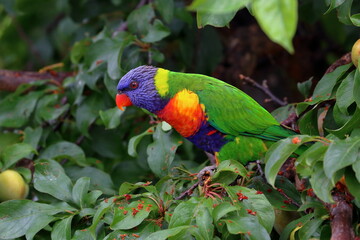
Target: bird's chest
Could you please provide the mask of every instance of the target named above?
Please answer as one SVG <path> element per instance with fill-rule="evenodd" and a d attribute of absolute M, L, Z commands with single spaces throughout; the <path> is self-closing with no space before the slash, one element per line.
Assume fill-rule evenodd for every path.
<path fill-rule="evenodd" d="M 162 110 L 160 110 L 157 114 L 160 118 L 168 123 L 177 131 L 184 137 L 189 137 L 195 134 L 200 128 L 202 124 L 206 121 L 205 117 L 204 106 L 199 103 L 198 95 L 193 92 L 185 89 L 175 95 Z"/>

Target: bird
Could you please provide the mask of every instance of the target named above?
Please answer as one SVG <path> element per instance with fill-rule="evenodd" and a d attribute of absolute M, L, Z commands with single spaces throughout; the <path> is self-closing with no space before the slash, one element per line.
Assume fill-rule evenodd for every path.
<path fill-rule="evenodd" d="M 216 166 L 221 162 L 227 160 L 236 160 L 244 165 L 262 158 L 273 143 L 298 133 L 280 124 L 273 116 L 251 97 L 239 89 L 227 83 L 215 78 L 200 74 L 176 72 L 153 66 L 142 65 L 129 71 L 120 79 L 117 86 L 116 103 L 117 107 L 122 110 L 126 107 L 133 105 L 147 110 L 156 115 L 159 119 L 168 123 L 181 135 L 190 141 L 197 147 L 214 156 Z"/>

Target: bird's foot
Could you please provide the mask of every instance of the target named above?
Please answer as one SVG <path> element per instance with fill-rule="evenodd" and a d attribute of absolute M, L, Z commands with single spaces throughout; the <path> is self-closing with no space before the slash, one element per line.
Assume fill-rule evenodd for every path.
<path fill-rule="evenodd" d="M 205 167 L 202 170 L 201 169 L 197 175 L 197 177 L 198 181 L 187 190 L 184 192 L 178 197 L 175 199 L 178 200 L 185 198 L 183 197 L 189 196 L 193 193 L 194 189 L 199 186 L 203 187 L 205 194 L 205 196 L 208 196 L 205 192 L 209 192 L 205 189 L 209 189 L 215 186 L 214 185 L 214 184 L 209 185 L 212 176 L 213 176 L 216 169 L 216 166 L 214 165 Z M 209 195 L 211 198 L 212 194 Z"/>

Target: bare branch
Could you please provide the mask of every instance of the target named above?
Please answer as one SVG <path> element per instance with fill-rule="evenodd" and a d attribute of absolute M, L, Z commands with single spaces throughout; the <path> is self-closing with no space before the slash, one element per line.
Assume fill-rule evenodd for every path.
<path fill-rule="evenodd" d="M 336 68 L 342 65 L 345 65 L 351 62 L 351 54 L 350 52 L 344 55 L 333 63 L 326 71 L 325 74 L 333 72 Z"/>
<path fill-rule="evenodd" d="M 70 72 L 59 72 L 51 71 L 39 73 L 39 72 L 22 71 L 2 70 L 0 68 L 0 91 L 15 91 L 17 87 L 21 84 L 26 83 L 28 83 L 39 80 L 48 80 L 46 79 L 52 80 L 56 82 L 62 83 L 63 80 L 67 77 L 73 76 L 76 73 Z"/>
<path fill-rule="evenodd" d="M 242 81 L 243 80 L 248 83 L 264 92 L 264 93 L 270 97 L 271 101 L 273 101 L 282 106 L 288 105 L 287 104 L 287 102 L 279 99 L 270 91 L 268 87 L 267 82 L 265 79 L 262 84 L 263 85 L 261 85 L 251 78 L 240 74 L 239 77 Z"/>

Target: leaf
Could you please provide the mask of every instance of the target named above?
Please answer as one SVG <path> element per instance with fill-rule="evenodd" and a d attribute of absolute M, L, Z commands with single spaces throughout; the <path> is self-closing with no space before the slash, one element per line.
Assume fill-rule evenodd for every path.
<path fill-rule="evenodd" d="M 220 14 L 224 13 L 235 12 L 243 8 L 252 1 L 248 0 L 229 0 L 225 1 L 211 0 L 194 0 L 191 4 L 191 5 L 187 7 L 188 10 L 193 11 L 208 13 L 215 14 Z"/>
<path fill-rule="evenodd" d="M 165 26 L 163 24 L 160 20 L 156 19 L 152 25 L 150 27 L 149 25 L 148 31 L 144 38 L 142 38 L 142 41 L 150 43 L 156 42 L 161 40 L 169 35 L 170 35 L 170 33 L 169 29 Z"/>
<path fill-rule="evenodd" d="M 59 97 L 57 94 L 50 94 L 52 95 L 47 95 L 41 98 L 38 102 L 35 113 L 38 118 L 39 122 L 43 121 L 41 120 L 48 121 L 54 120 L 58 118 L 69 109 L 70 105 L 68 104 L 61 106 L 58 103 L 60 102 Z"/>
<path fill-rule="evenodd" d="M 326 14 L 330 12 L 330 11 L 338 7 L 346 1 L 344 0 L 330 0 L 329 6 L 328 10 L 323 14 Z"/>
<path fill-rule="evenodd" d="M 155 14 L 154 11 L 150 5 L 148 4 L 134 10 L 129 14 L 127 20 L 128 28 L 130 32 L 138 34 L 143 35 L 147 34 L 150 23 L 153 18 L 155 18 Z"/>
<path fill-rule="evenodd" d="M 251 240 L 268 239 L 270 240 L 270 237 L 265 228 L 261 225 L 259 223 L 255 217 L 247 217 L 233 216 L 233 217 L 222 220 L 227 226 L 228 231 L 232 234 L 241 234 L 239 233 L 245 234 L 247 238 Z"/>
<path fill-rule="evenodd" d="M 90 184 L 90 178 L 88 177 L 83 177 L 78 179 L 73 187 L 72 192 L 72 196 L 73 202 L 82 208 L 86 207 L 85 206 L 85 202 L 84 199 L 85 199 L 88 193 Z"/>
<path fill-rule="evenodd" d="M 89 231 L 94 238 L 96 236 L 95 232 L 98 225 L 100 221 L 103 217 L 106 212 L 110 211 L 111 206 L 114 204 L 114 198 L 110 198 L 101 202 L 93 217 L 92 223 L 90 227 L 89 226 Z"/>
<path fill-rule="evenodd" d="M 144 239 L 147 240 L 165 240 L 171 237 L 173 237 L 179 234 L 184 231 L 188 230 L 193 226 L 181 226 L 173 228 L 164 230 L 162 230 L 158 231 L 151 234 L 146 238 Z"/>
<path fill-rule="evenodd" d="M 105 109 L 105 103 L 101 94 L 92 93 L 90 96 L 85 98 L 85 99 L 80 105 L 77 109 L 75 115 L 76 120 L 76 124 L 81 133 L 86 136 L 89 137 L 89 135 L 88 130 L 91 124 L 93 124 L 96 119 L 99 115 L 100 110 Z"/>
<path fill-rule="evenodd" d="M 24 141 L 22 142 L 29 144 L 35 149 L 38 147 L 41 136 L 42 136 L 43 130 L 41 127 L 38 127 L 34 129 L 30 127 L 26 127 L 24 131 Z"/>
<path fill-rule="evenodd" d="M 347 168 L 345 171 L 345 175 L 344 173 L 346 185 L 350 192 L 355 198 L 358 201 L 360 201 L 360 194 L 359 181 L 356 177 L 355 173 L 354 172 L 351 168 Z"/>
<path fill-rule="evenodd" d="M 51 239 L 56 240 L 70 240 L 71 238 L 71 223 L 74 216 L 72 215 L 73 216 L 67 217 L 65 218 L 60 221 L 57 221 L 54 225 L 53 229 L 51 233 Z"/>
<path fill-rule="evenodd" d="M 20 237 L 24 235 L 31 229 L 31 234 L 27 236 L 32 237 L 35 233 L 41 229 L 38 228 L 40 225 L 45 226 L 53 220 L 56 219 L 52 216 L 62 211 L 63 210 L 54 206 L 46 204 L 39 203 L 28 200 L 13 200 L 9 201 L 6 201 L 0 204 L 0 214 L 1 218 L 0 225 L 0 239 L 12 239 Z"/>
<path fill-rule="evenodd" d="M 314 218 L 304 224 L 299 231 L 298 235 L 299 237 L 299 239 L 310 239 L 310 238 L 320 227 L 324 220 L 320 218 Z"/>
<path fill-rule="evenodd" d="M 311 77 L 311 78 L 305 81 L 300 83 L 300 82 L 297 83 L 297 87 L 300 93 L 306 98 L 308 98 L 310 95 L 310 89 L 311 91 L 313 77 Z"/>
<path fill-rule="evenodd" d="M 30 116 L 35 108 L 38 100 L 44 93 L 43 91 L 33 91 L 23 96 L 18 96 L 14 93 L 9 95 L 4 99 L 0 101 L 0 126 L 3 127 L 18 128 L 24 126 L 28 121 Z"/>
<path fill-rule="evenodd" d="M 70 178 L 74 181 L 82 177 L 89 177 L 90 179 L 90 190 L 99 190 L 105 194 L 109 195 L 113 195 L 117 193 L 114 189 L 114 185 L 111 178 L 108 173 L 105 172 L 99 169 L 92 167 L 86 167 L 82 168 L 75 166 L 65 168 L 66 172 Z"/>
<path fill-rule="evenodd" d="M 69 202 L 73 201 L 72 200 L 72 185 L 71 181 L 65 173 L 64 170 L 60 164 L 53 160 L 47 160 L 42 159 L 35 161 L 34 184 L 34 188 L 39 191 L 45 193 L 49 194 L 57 199 Z"/>
<path fill-rule="evenodd" d="M 229 22 L 233 19 L 236 13 L 236 10 L 235 12 L 216 14 L 214 14 L 202 12 L 197 12 L 197 16 L 196 14 L 197 20 L 197 24 L 198 28 L 202 28 L 206 26 L 206 25 L 210 25 L 216 27 L 220 27 L 229 26 Z"/>
<path fill-rule="evenodd" d="M 117 211 L 110 226 L 111 229 L 116 230 L 126 230 L 131 229 L 140 225 L 149 216 L 150 212 L 158 208 L 152 207 L 149 209 L 148 207 L 151 202 L 153 204 L 152 200 L 143 199 L 144 203 L 140 203 L 143 205 L 143 208 L 139 209 L 139 202 L 135 201 L 128 205 L 122 210 Z M 123 214 L 124 210 L 128 211 L 127 212 L 127 214 Z M 136 211 L 135 213 L 134 215 L 134 211 Z"/>
<path fill-rule="evenodd" d="M 166 23 L 170 23 L 172 21 L 174 14 L 175 7 L 174 0 L 155 0 L 154 3 L 156 8 L 159 12 L 162 17 L 165 21 Z"/>
<path fill-rule="evenodd" d="M 271 40 L 279 44 L 285 48 L 289 53 L 293 53 L 294 51 L 292 43 L 292 39 L 295 33 L 297 25 L 297 8 L 298 8 L 296 0 L 255 0 L 252 4 L 252 10 L 254 15 L 262 29 Z"/>
<path fill-rule="evenodd" d="M 353 93 L 354 99 L 358 107 L 359 105 L 360 107 L 360 94 L 358 94 L 360 91 L 360 70 L 359 70 L 360 68 L 358 67 L 355 72 L 354 79 L 354 84 Z"/>
<path fill-rule="evenodd" d="M 194 217 L 195 219 L 195 210 L 199 203 L 193 202 L 190 201 L 182 202 L 175 208 L 169 224 L 169 228 L 173 228 L 181 226 L 191 225 L 193 220 Z"/>
<path fill-rule="evenodd" d="M 326 175 L 329 179 L 332 179 L 337 171 L 346 167 L 353 164 L 357 160 L 357 156 L 360 152 L 360 137 L 353 138 L 348 138 L 344 140 L 335 140 L 331 142 L 326 153 L 324 157 L 324 171 Z"/>
<path fill-rule="evenodd" d="M 1 156 L 3 164 L 2 170 L 4 170 L 8 168 L 14 164 L 19 160 L 23 158 L 28 156 L 31 153 L 37 153 L 35 149 L 30 145 L 26 143 L 17 143 L 6 147 L 2 152 Z"/>
<path fill-rule="evenodd" d="M 348 114 L 348 108 L 354 101 L 353 88 L 354 90 L 354 72 L 350 72 L 347 76 L 341 83 L 336 93 L 336 103 L 340 111 L 345 114 Z"/>
<path fill-rule="evenodd" d="M 337 82 L 348 70 L 351 66 L 353 64 L 346 64 L 348 65 L 343 65 L 336 68 L 333 72 L 325 74 L 320 80 L 316 86 L 314 90 L 313 97 L 312 96 L 313 103 L 317 103 L 321 100 L 326 100 L 331 98 L 332 92 Z"/>
<path fill-rule="evenodd" d="M 21 141 L 21 135 L 9 132 L 7 133 L 0 132 L 0 154 L 2 154 L 2 151 L 8 146 L 12 145 Z"/>
<path fill-rule="evenodd" d="M 318 126 L 318 109 L 314 108 L 307 112 L 300 118 L 299 123 L 299 127 L 300 131 L 302 134 L 315 135 L 319 135 Z"/>
<path fill-rule="evenodd" d="M 112 129 L 117 128 L 120 124 L 121 117 L 124 112 L 125 111 L 121 111 L 116 107 L 108 109 L 105 111 L 100 110 L 99 114 L 101 119 L 103 122 L 107 130 L 108 129 Z"/>
<path fill-rule="evenodd" d="M 352 131 L 355 127 L 359 126 L 360 122 L 360 108 L 358 107 L 357 107 L 352 117 L 341 127 L 337 129 L 326 129 L 328 132 L 340 138 L 343 138 Z"/>
<path fill-rule="evenodd" d="M 314 215 L 313 213 L 309 213 L 309 214 L 302 216 L 302 217 L 291 222 L 285 227 L 280 236 L 280 240 L 285 240 L 289 239 L 289 237 L 291 233 L 297 227 L 301 227 L 308 222 L 314 217 Z"/>
<path fill-rule="evenodd" d="M 325 143 L 317 142 L 311 146 L 297 158 L 297 160 L 295 164 L 297 172 L 297 174 L 298 172 L 301 176 L 306 177 L 310 176 L 313 172 L 313 167 L 317 161 L 323 161 L 325 153 L 329 147 L 324 144 Z"/>
<path fill-rule="evenodd" d="M 225 160 L 227 161 L 223 161 L 219 164 L 215 173 L 212 177 L 213 182 L 220 182 L 225 184 L 229 184 L 233 182 L 236 178 L 238 176 L 246 177 L 247 175 L 247 171 L 246 169 L 240 162 L 232 160 Z"/>
<path fill-rule="evenodd" d="M 214 234 L 214 227 L 213 223 L 212 218 L 208 209 L 205 205 L 199 205 L 199 206 L 196 210 L 196 215 L 195 219 L 197 228 L 192 229 L 192 235 L 194 235 L 196 239 L 213 240 Z"/>
<path fill-rule="evenodd" d="M 221 218 L 225 216 L 229 213 L 238 210 L 235 206 L 228 202 L 222 202 L 221 204 L 217 205 L 214 209 L 212 214 L 214 221 L 214 222 L 218 222 Z"/>
<path fill-rule="evenodd" d="M 301 144 L 312 141 L 314 138 L 306 135 L 299 135 L 280 140 L 272 145 L 266 154 L 265 159 L 265 175 L 270 185 L 273 186 L 277 175 L 282 165 Z M 301 141 L 298 143 L 293 143 L 293 138 L 297 138 Z"/>
<path fill-rule="evenodd" d="M 135 190 L 139 188 L 143 188 L 149 192 L 154 194 L 158 193 L 158 192 L 155 186 L 146 184 L 142 182 L 134 184 L 127 182 L 125 182 L 121 184 L 119 191 L 119 195 L 121 196 L 125 194 L 128 194 Z"/>
<path fill-rule="evenodd" d="M 147 151 L 148 157 L 148 163 L 150 168 L 157 176 L 161 177 L 166 175 L 171 164 L 174 159 L 176 150 L 178 146 L 182 144 L 181 138 L 177 135 L 169 133 L 162 131 L 161 127 L 161 123 L 157 125 L 157 126 L 155 131 L 153 135 L 154 142 L 148 145 Z"/>
<path fill-rule="evenodd" d="M 316 196 L 318 197 L 325 202 L 330 203 L 334 202 L 333 201 L 330 190 L 334 187 L 333 181 L 327 177 L 324 171 L 321 163 L 320 162 L 314 165 L 314 172 L 310 179 L 309 180 Z"/>
<path fill-rule="evenodd" d="M 288 118 L 291 114 L 295 114 L 295 108 L 294 104 L 288 104 L 288 105 L 280 107 L 271 112 L 271 114 L 277 121 L 281 123 L 282 122 Z"/>
<path fill-rule="evenodd" d="M 49 146 L 40 154 L 39 158 L 52 159 L 58 160 L 67 159 L 73 161 L 79 165 L 83 166 L 87 166 L 88 164 L 86 161 L 84 151 L 78 146 L 77 145 L 70 142 L 65 141 L 61 141 Z"/>
<path fill-rule="evenodd" d="M 128 154 L 133 157 L 135 157 L 137 156 L 137 152 L 136 150 L 137 146 L 144 136 L 150 135 L 154 133 L 154 127 L 151 127 L 142 133 L 133 137 L 129 140 L 128 147 Z"/>

